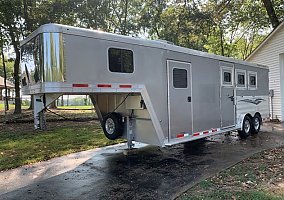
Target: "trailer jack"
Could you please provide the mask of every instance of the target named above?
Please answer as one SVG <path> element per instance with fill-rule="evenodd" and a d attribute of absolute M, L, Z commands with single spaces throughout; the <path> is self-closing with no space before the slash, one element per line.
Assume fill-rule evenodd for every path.
<path fill-rule="evenodd" d="M 127 137 L 127 142 L 128 150 L 132 149 L 134 146 L 133 139 L 134 141 L 133 127 L 133 123 L 131 117 L 130 119 L 128 115 L 126 118 Z"/>
<path fill-rule="evenodd" d="M 62 95 L 60 94 L 35 94 L 37 95 L 33 95 L 34 105 L 34 127 L 35 130 L 46 130 L 46 125 L 45 110 L 47 107 L 49 105 L 60 96 Z"/>

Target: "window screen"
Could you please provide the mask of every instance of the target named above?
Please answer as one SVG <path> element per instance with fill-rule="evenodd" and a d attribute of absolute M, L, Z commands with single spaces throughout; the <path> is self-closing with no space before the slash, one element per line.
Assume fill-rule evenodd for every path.
<path fill-rule="evenodd" d="M 245 86 L 245 74 L 238 74 L 237 77 L 237 82 L 238 86 Z"/>
<path fill-rule="evenodd" d="M 230 72 L 226 72 L 226 70 L 223 74 L 224 78 L 223 79 L 224 83 L 231 83 L 231 73 Z"/>
<path fill-rule="evenodd" d="M 130 50 L 114 48 L 109 48 L 108 52 L 109 66 L 109 70 L 112 72 L 129 73 L 133 73 L 134 69 L 133 62 L 133 52 Z"/>
<path fill-rule="evenodd" d="M 187 70 L 183 69 L 174 68 L 173 71 L 173 84 L 174 88 L 187 88 Z"/>
<path fill-rule="evenodd" d="M 249 75 L 249 85 L 253 87 L 256 87 L 256 75 Z"/>

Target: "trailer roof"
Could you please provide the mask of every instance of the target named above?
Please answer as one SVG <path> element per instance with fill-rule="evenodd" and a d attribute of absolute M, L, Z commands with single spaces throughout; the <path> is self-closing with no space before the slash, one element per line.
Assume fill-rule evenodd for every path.
<path fill-rule="evenodd" d="M 30 35 L 20 42 L 21 47 L 23 45 L 41 33 L 52 32 L 59 32 L 72 35 L 76 35 L 84 37 L 97 38 L 106 40 L 126 43 L 130 44 L 134 44 L 142 46 L 157 48 L 179 52 L 198 56 L 211 58 L 223 61 L 242 64 L 257 67 L 264 68 L 268 68 L 267 66 L 251 63 L 242 60 L 226 57 L 195 50 L 183 47 L 168 43 L 166 41 L 158 40 L 151 40 L 134 37 L 127 36 L 109 33 L 101 31 L 75 27 L 59 24 L 49 23 L 51 24 L 46 24 L 41 26 L 33 32 Z"/>

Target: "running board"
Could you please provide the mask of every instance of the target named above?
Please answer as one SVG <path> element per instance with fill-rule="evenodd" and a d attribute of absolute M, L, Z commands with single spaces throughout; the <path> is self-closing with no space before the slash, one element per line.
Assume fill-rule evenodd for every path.
<path fill-rule="evenodd" d="M 218 131 L 207 131 L 197 132 L 199 133 L 198 135 L 194 133 L 184 137 L 180 137 L 172 139 L 169 141 L 165 142 L 165 146 L 171 146 L 176 144 L 183 143 L 196 140 L 203 138 L 220 134 L 230 131 L 233 131 L 239 129 L 239 127 L 232 127 L 230 128 L 220 128 L 216 130 Z M 206 134 L 202 134 L 205 132 L 206 132 Z"/>

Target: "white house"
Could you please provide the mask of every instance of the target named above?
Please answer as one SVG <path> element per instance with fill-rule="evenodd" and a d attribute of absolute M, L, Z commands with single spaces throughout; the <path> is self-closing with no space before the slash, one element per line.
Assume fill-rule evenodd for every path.
<path fill-rule="evenodd" d="M 4 93 L 5 87 L 4 78 L 0 76 L 0 101 L 3 100 L 4 100 L 5 92 Z M 15 87 L 14 84 L 7 80 L 6 83 L 6 84 L 8 91 L 8 96 L 11 96 L 11 94 L 13 98 L 13 91 Z"/>
<path fill-rule="evenodd" d="M 270 112 L 272 119 L 279 119 L 280 121 L 284 121 L 284 22 L 282 22 L 277 28 L 273 30 L 255 50 L 247 57 L 247 61 L 268 66 L 269 68 L 269 88 L 275 93 L 271 99 Z"/>

